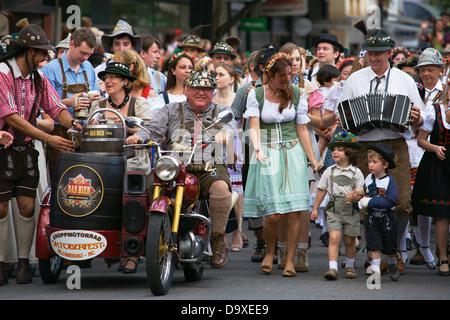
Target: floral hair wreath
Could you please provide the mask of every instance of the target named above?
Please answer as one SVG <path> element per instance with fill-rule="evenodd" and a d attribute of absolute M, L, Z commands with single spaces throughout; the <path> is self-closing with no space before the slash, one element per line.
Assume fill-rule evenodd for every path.
<path fill-rule="evenodd" d="M 179 50 L 175 50 L 174 54 L 171 57 L 169 61 L 169 65 L 176 59 L 183 55 L 186 55 L 192 58 L 187 52 L 183 51 L 182 51 L 178 49 Z"/>
<path fill-rule="evenodd" d="M 410 55 L 411 57 L 411 53 L 405 48 L 401 46 L 400 46 L 398 47 L 397 47 L 392 50 L 391 57 L 392 59 L 396 54 L 401 53 L 403 53 L 407 59 Z"/>
<path fill-rule="evenodd" d="M 339 63 L 338 68 L 340 70 L 343 64 L 349 61 L 354 62 L 355 60 L 355 58 L 351 57 L 349 57 L 343 60 Z"/>
<path fill-rule="evenodd" d="M 290 55 L 283 52 L 279 52 L 275 54 L 274 54 L 266 64 L 265 67 L 265 72 L 271 71 L 270 70 L 277 61 L 283 59 L 281 58 L 285 58 L 290 59 Z"/>

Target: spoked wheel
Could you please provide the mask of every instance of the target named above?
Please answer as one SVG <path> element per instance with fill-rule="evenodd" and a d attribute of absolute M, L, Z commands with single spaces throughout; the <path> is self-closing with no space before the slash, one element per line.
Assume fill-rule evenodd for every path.
<path fill-rule="evenodd" d="M 172 281 L 175 265 L 175 253 L 172 249 L 170 212 L 167 214 L 159 212 L 151 212 L 149 217 L 146 244 L 146 264 L 147 278 L 150 289 L 154 295 L 165 295 L 169 291 Z"/>
<path fill-rule="evenodd" d="M 58 280 L 63 267 L 64 261 L 64 259 L 57 255 L 49 259 L 39 259 L 39 270 L 42 281 L 47 284 L 56 283 Z"/>

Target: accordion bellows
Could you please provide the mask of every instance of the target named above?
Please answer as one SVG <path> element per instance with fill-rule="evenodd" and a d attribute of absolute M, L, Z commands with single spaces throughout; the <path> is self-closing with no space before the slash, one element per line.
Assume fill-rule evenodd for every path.
<path fill-rule="evenodd" d="M 343 129 L 347 130 L 356 135 L 366 133 L 376 129 L 387 129 L 398 132 L 404 133 L 409 127 L 410 112 L 413 104 L 407 96 L 394 94 L 383 92 L 376 92 L 353 98 L 340 102 L 337 108 Z"/>

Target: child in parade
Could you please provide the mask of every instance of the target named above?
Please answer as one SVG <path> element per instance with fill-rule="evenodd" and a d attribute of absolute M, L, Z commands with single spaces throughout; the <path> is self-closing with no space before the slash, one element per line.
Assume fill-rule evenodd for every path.
<path fill-rule="evenodd" d="M 395 156 L 393 149 L 389 145 L 380 142 L 375 145 L 369 145 L 367 148 L 368 167 L 371 173 L 366 177 L 363 189 L 355 190 L 347 194 L 346 199 L 349 202 L 354 202 L 359 200 L 360 207 L 369 209 L 364 222 L 367 247 L 371 261 L 372 272 L 380 274 L 381 253 L 387 255 L 388 259 L 388 268 L 391 280 L 396 281 L 399 277 L 398 265 L 396 261 L 397 245 L 397 237 L 398 221 L 394 211 L 397 201 L 398 193 L 396 181 L 387 171 L 396 167 L 394 160 Z"/>
<path fill-rule="evenodd" d="M 341 132 L 334 136 L 333 142 L 328 144 L 328 148 L 332 151 L 332 156 L 335 164 L 327 168 L 323 174 L 317 187 L 317 194 L 311 216 L 311 220 L 316 220 L 318 216 L 318 208 L 328 192 L 329 196 L 329 200 L 326 211 L 326 215 L 329 235 L 328 255 L 329 259 L 329 270 L 325 273 L 324 277 L 329 280 L 336 280 L 338 276 L 338 258 L 342 233 L 344 234 L 343 240 L 346 249 L 345 253 L 346 257 L 345 278 L 353 279 L 357 277 L 354 266 L 356 251 L 355 245 L 356 239 L 360 234 L 360 219 L 358 208 L 352 204 L 345 201 L 345 196 L 353 190 L 362 188 L 364 181 L 364 177 L 360 169 L 356 167 L 357 154 L 361 144 L 357 143 L 355 136 L 351 133 Z"/>

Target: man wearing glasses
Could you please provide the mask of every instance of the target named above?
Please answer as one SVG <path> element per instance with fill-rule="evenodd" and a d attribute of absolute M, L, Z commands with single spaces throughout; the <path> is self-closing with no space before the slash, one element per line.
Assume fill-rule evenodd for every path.
<path fill-rule="evenodd" d="M 145 124 L 146 129 L 151 133 L 141 130 L 127 139 L 127 144 L 134 144 L 147 139 L 160 143 L 165 137 L 168 145 L 177 150 L 183 150 L 190 147 L 196 132 L 200 133 L 211 124 L 216 116 L 222 111 L 227 110 L 231 111 L 231 107 L 219 105 L 212 101 L 213 93 L 216 86 L 214 79 L 207 71 L 200 70 L 191 74 L 186 80 L 184 86 L 184 93 L 188 99 L 184 102 L 176 102 L 165 105 L 156 113 L 151 121 Z M 204 169 L 208 159 L 206 150 L 198 149 L 198 154 L 194 155 L 194 160 L 201 156 L 202 161 L 196 161 L 197 170 L 193 174 L 198 178 L 202 196 L 210 199 L 210 216 L 212 223 L 211 244 L 213 255 L 210 264 L 212 268 L 220 268 L 226 265 L 227 257 L 226 244 L 224 240 L 225 230 L 232 202 L 231 197 L 231 184 L 229 174 L 224 161 L 217 161 L 214 166 L 214 174 Z M 236 123 L 234 119 L 227 124 L 217 125 L 203 133 L 203 139 L 208 140 L 214 137 L 216 145 L 225 145 L 232 140 L 233 133 L 236 129 Z"/>

